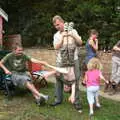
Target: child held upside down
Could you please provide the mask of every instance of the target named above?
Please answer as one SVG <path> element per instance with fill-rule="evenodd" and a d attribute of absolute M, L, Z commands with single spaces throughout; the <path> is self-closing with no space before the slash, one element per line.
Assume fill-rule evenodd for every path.
<path fill-rule="evenodd" d="M 66 22 L 64 26 L 64 31 L 62 33 L 63 37 L 62 42 L 62 47 L 60 49 L 61 62 L 59 66 L 62 68 L 65 68 L 68 72 L 67 74 L 63 74 L 64 80 L 64 91 L 68 92 L 69 91 L 71 90 L 71 94 L 69 98 L 69 101 L 73 104 L 75 102 L 76 82 L 75 69 L 75 65 L 74 65 L 76 57 L 77 51 L 77 45 L 80 38 L 81 41 L 81 37 L 77 35 L 79 34 L 77 32 L 74 28 L 73 30 L 73 24 L 72 22 L 68 23 Z M 61 73 L 59 73 L 54 71 L 52 72 L 51 70 L 51 75 L 53 74 L 57 74 L 57 75 Z M 48 77 L 50 75 L 49 73 Z"/>
<path fill-rule="evenodd" d="M 63 75 L 66 82 L 64 83 L 66 83 L 70 82 L 71 88 L 71 94 L 68 100 L 72 103 L 74 103 L 75 99 L 75 82 L 73 80 L 75 79 L 75 75 L 73 73 L 73 69 L 69 68 L 64 68 L 68 70 L 68 73 L 64 73 Z M 47 77 L 49 77 L 56 74 L 61 74 L 59 73 L 55 70 L 52 70 L 50 71 L 43 76 L 47 79 L 49 78 Z M 72 85 L 71 86 L 71 84 L 72 84 Z"/>
<path fill-rule="evenodd" d="M 80 36 L 78 35 L 77 31 L 73 28 L 74 24 L 73 22 L 66 22 L 64 25 L 64 29 L 62 42 L 62 46 L 60 50 L 61 60 L 61 64 L 60 66 L 67 69 L 68 71 L 68 73 L 67 74 L 63 74 L 64 80 L 64 91 L 67 92 L 71 92 L 71 94 L 69 98 L 69 100 L 73 105 L 75 101 L 75 93 L 77 89 L 76 88 L 76 83 L 75 68 L 75 62 L 77 51 L 77 46 L 79 42 L 78 42 L 79 40 L 82 41 Z"/>
<path fill-rule="evenodd" d="M 94 58 L 93 58 L 88 62 L 87 66 L 87 70 L 88 69 L 86 73 L 85 74 L 85 78 L 83 82 L 83 84 L 86 84 L 87 90 L 87 98 L 89 105 L 89 110 L 90 108 L 89 114 L 92 115 L 93 115 L 94 111 L 93 113 L 93 107 L 94 103 L 96 103 L 96 107 L 100 108 L 101 107 L 99 101 L 99 97 L 98 99 L 99 95 L 99 92 L 98 94 L 100 87 L 100 79 L 104 80 L 106 83 L 110 83 L 106 80 L 105 79 L 101 72 L 101 64 L 99 60 L 100 59 Z"/>

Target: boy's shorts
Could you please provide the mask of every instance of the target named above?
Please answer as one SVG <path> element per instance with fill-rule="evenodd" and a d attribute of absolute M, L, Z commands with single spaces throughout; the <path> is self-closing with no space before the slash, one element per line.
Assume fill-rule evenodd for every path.
<path fill-rule="evenodd" d="M 27 81 L 32 82 L 32 80 L 30 76 L 25 72 L 16 72 L 11 75 L 11 79 L 14 85 L 21 88 L 25 88 L 25 85 Z"/>

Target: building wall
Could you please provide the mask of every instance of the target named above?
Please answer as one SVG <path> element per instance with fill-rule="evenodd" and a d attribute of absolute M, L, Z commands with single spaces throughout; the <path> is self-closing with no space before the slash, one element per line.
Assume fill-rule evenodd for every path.
<path fill-rule="evenodd" d="M 25 52 L 29 55 L 40 60 L 44 60 L 48 62 L 49 64 L 54 65 L 55 65 L 55 58 L 56 60 L 55 51 L 53 50 L 44 49 L 34 48 L 30 49 L 32 48 L 28 49 L 25 49 Z M 110 79 L 111 71 L 111 53 L 104 53 L 103 51 L 99 51 L 101 52 L 98 52 L 98 55 L 103 65 L 103 73 L 105 77 L 105 78 L 109 80 Z M 80 59 L 84 60 L 85 54 L 85 52 L 83 52 L 84 50 L 81 52 L 80 50 L 80 57 L 83 57 Z"/>
<path fill-rule="evenodd" d="M 3 32 L 2 34 L 3 28 L 3 19 L 0 15 L 0 49 L 2 45 L 2 36 Z"/>

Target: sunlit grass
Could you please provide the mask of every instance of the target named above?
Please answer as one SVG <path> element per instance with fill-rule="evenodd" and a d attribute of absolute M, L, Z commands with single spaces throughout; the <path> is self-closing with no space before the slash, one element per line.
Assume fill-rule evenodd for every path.
<path fill-rule="evenodd" d="M 19 95 L 14 96 L 11 100 L 9 100 L 5 99 L 3 95 L 1 95 L 0 100 L 0 120 L 89 120 L 88 108 L 88 104 L 86 98 L 86 94 L 85 92 L 81 92 L 81 96 L 83 108 L 83 113 L 81 114 L 76 111 L 73 106 L 73 105 L 70 104 L 67 99 L 68 99 L 69 94 L 65 93 L 64 94 L 64 100 L 62 104 L 56 107 L 53 107 L 49 106 L 50 103 L 54 101 L 54 87 L 53 83 L 49 83 L 47 88 L 42 88 L 41 91 L 42 92 L 51 96 L 50 100 L 44 106 L 38 107 L 34 102 L 34 100 L 31 94 L 30 93 L 26 93 L 22 95 L 22 93 Z M 101 109 L 95 111 L 95 115 L 90 119 L 94 120 L 119 120 L 120 118 L 120 103 L 118 102 L 107 99 L 100 97 L 102 107 L 101 108 Z"/>

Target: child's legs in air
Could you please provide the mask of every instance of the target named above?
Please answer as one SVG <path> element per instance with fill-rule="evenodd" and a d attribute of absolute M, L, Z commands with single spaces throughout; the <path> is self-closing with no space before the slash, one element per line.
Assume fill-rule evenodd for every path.
<path fill-rule="evenodd" d="M 47 71 L 49 72 L 45 73 L 45 76 L 44 74 L 45 79 L 49 79 L 47 78 L 56 74 L 56 71 L 54 70 L 51 71 Z"/>

